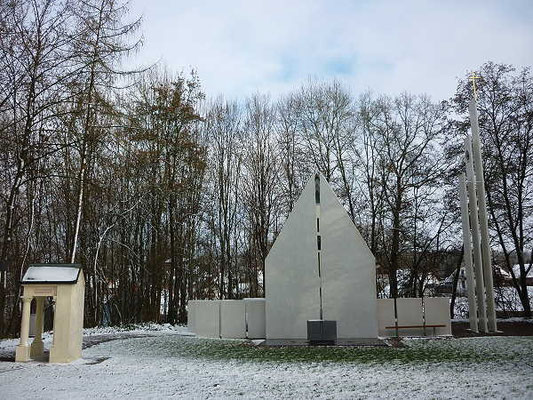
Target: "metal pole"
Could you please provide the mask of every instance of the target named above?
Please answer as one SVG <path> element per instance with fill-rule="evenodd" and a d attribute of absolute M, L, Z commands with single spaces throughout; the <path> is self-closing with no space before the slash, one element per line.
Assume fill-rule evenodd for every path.
<path fill-rule="evenodd" d="M 479 213 L 481 240 L 481 245 L 483 270 L 486 297 L 488 324 L 489 330 L 493 332 L 497 331 L 493 281 L 491 261 L 491 252 L 489 243 L 488 222 L 484 177 L 480 145 L 480 137 L 476 104 L 475 98 L 471 100 L 469 107 L 470 120 L 472 133 L 472 152 L 476 178 L 476 187 L 478 195 Z"/>
<path fill-rule="evenodd" d="M 475 332 L 478 332 L 477 311 L 475 292 L 475 281 L 472 262 L 472 249 L 470 225 L 468 210 L 468 200 L 467 198 L 465 177 L 464 173 L 459 176 L 459 191 L 461 210 L 463 235 L 465 268 L 467 283 L 469 314 L 470 329 Z"/>
<path fill-rule="evenodd" d="M 476 291 L 476 296 L 478 308 L 478 318 L 479 330 L 482 332 L 488 332 L 487 327 L 486 308 L 484 288 L 484 280 L 482 262 L 478 215 L 474 172 L 472 158 L 471 138 L 468 135 L 465 140 L 465 160 L 467 172 L 467 185 L 469 201 L 470 218 L 471 226 L 473 248 Z"/>

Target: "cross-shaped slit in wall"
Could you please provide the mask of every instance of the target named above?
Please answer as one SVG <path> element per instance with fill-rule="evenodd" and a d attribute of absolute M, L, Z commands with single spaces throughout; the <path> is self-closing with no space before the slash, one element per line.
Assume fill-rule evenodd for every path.
<path fill-rule="evenodd" d="M 320 312 L 320 319 L 323 320 L 323 293 L 322 282 L 321 259 L 321 250 L 322 244 L 320 232 L 320 202 L 321 198 L 320 193 L 320 178 L 319 174 L 315 174 L 315 193 L 316 215 L 317 244 L 317 262 L 319 281 L 319 290 Z"/>

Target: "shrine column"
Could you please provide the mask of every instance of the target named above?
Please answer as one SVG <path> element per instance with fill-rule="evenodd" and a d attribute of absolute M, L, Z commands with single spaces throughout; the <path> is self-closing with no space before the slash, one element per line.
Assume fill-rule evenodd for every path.
<path fill-rule="evenodd" d="M 16 355 L 15 360 L 18 362 L 25 361 L 29 361 L 30 357 L 30 347 L 28 344 L 29 331 L 30 313 L 30 307 L 33 296 L 23 296 L 21 297 L 23 304 L 21 322 L 20 342 L 16 349 Z"/>
<path fill-rule="evenodd" d="M 35 337 L 31 345 L 31 357 L 37 357 L 43 355 L 44 348 L 42 339 L 43 327 L 43 323 L 44 301 L 45 297 L 36 297 L 36 308 L 35 331 Z"/>

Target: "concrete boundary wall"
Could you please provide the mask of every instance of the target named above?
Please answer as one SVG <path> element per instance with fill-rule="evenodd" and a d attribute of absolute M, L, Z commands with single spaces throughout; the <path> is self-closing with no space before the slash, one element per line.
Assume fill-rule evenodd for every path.
<path fill-rule="evenodd" d="M 428 297 L 423 299 L 419 298 L 396 298 L 396 311 L 394 299 L 378 299 L 378 313 L 379 335 L 383 337 L 394 336 L 397 334 L 395 329 L 386 329 L 386 327 L 395 326 L 397 316 L 398 327 L 405 326 L 422 326 L 419 328 L 401 328 L 397 331 L 399 336 L 416 336 L 451 335 L 451 322 L 449 312 L 449 303 L 450 299 L 446 297 Z M 440 328 L 422 327 L 425 325 L 445 325 L 445 327 Z"/>
<path fill-rule="evenodd" d="M 242 338 L 246 338 L 245 303 L 241 300 L 222 300 L 220 303 L 220 319 L 221 323 L 220 328 L 220 337 L 225 338 L 233 338 L 237 339 Z"/>
<path fill-rule="evenodd" d="M 446 297 L 437 297 L 433 298 L 424 298 L 425 318 L 427 326 L 428 325 L 444 324 L 446 326 L 442 328 L 436 328 L 436 335 L 451 335 L 450 304 L 450 299 Z M 433 332 L 432 328 L 430 332 Z"/>
<path fill-rule="evenodd" d="M 265 320 L 265 298 L 249 298 L 241 300 L 190 300 L 187 305 L 188 319 L 188 330 L 200 337 L 219 338 L 239 338 L 262 339 L 266 337 Z"/>
<path fill-rule="evenodd" d="M 203 300 L 201 301 L 195 301 L 193 308 L 193 316 L 194 332 L 198 336 L 203 337 L 216 338 L 220 337 L 220 300 Z"/>
<path fill-rule="evenodd" d="M 390 326 L 394 326 L 395 324 L 394 299 L 390 299 L 378 299 L 377 303 L 378 321 L 378 335 L 383 337 L 386 336 L 395 336 L 395 331 L 385 329 L 385 327 Z"/>
<path fill-rule="evenodd" d="M 201 337 L 220 338 L 237 338 L 262 339 L 266 337 L 266 327 L 265 310 L 266 302 L 264 298 L 248 298 L 241 300 L 192 300 L 188 302 L 188 330 Z M 396 329 L 385 329 L 388 327 L 395 326 L 397 317 L 398 326 L 421 326 L 420 328 L 398 329 L 399 336 L 414 336 L 451 335 L 451 323 L 449 315 L 449 297 L 435 297 L 431 298 L 396 298 L 396 311 L 394 299 L 377 299 L 377 316 L 379 327 L 379 336 L 384 337 L 397 335 Z M 433 328 L 429 327 L 423 328 L 424 325 L 445 325 L 445 327 Z"/>
<path fill-rule="evenodd" d="M 421 298 L 398 298 L 396 301 L 398 326 L 422 326 L 424 322 L 423 306 Z M 424 328 L 404 329 L 399 329 L 399 335 L 408 336 L 419 336 L 424 335 Z M 396 335 L 395 329 L 391 331 Z"/>
<path fill-rule="evenodd" d="M 252 339 L 262 339 L 266 337 L 266 325 L 265 306 L 266 302 L 264 298 L 247 298 L 243 299 L 245 306 L 246 318 L 247 338 Z"/>
<path fill-rule="evenodd" d="M 195 306 L 197 302 L 197 300 L 189 300 L 187 304 L 187 327 L 190 332 L 195 332 L 194 322 L 195 314 Z"/>

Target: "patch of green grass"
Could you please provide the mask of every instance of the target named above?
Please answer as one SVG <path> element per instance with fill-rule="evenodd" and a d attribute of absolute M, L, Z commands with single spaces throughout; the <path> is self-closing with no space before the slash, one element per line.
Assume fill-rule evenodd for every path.
<path fill-rule="evenodd" d="M 310 347 L 304 346 L 280 347 L 255 346 L 245 341 L 200 339 L 194 338 L 174 338 L 175 342 L 169 348 L 169 356 L 177 356 L 198 357 L 217 360 L 228 359 L 247 361 L 286 362 L 346 362 L 369 363 L 414 363 L 427 362 L 431 363 L 444 362 L 483 362 L 520 361 L 529 356 L 533 350 L 533 338 L 522 338 L 521 342 L 509 346 L 507 341 L 498 341 L 503 338 L 491 338 L 487 340 L 467 339 L 425 340 L 409 341 L 407 346 L 402 348 L 382 347 Z"/>

